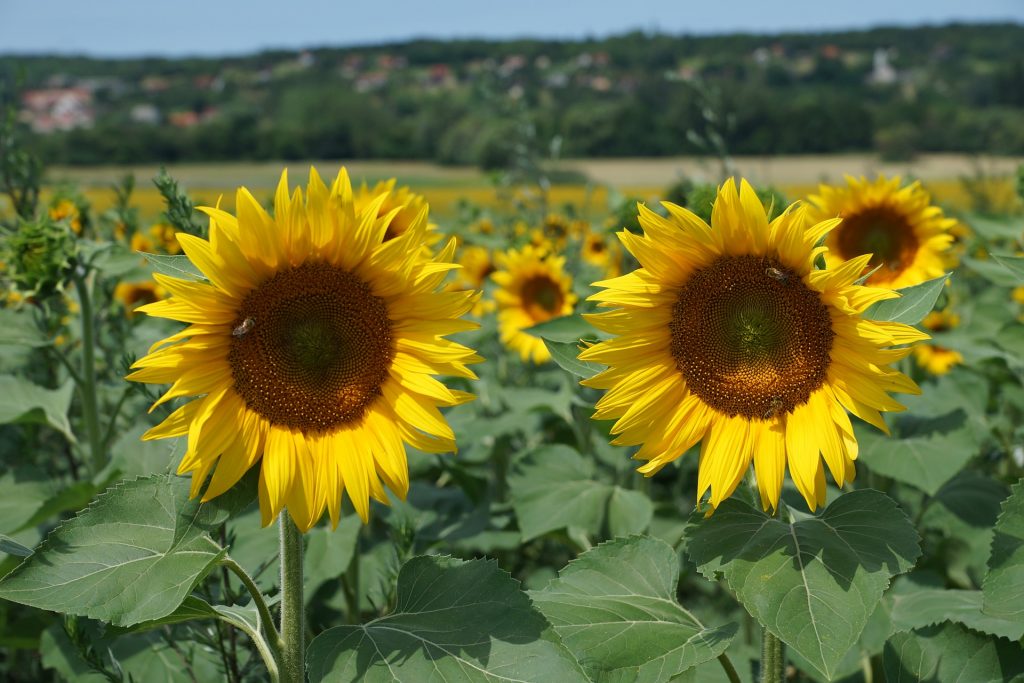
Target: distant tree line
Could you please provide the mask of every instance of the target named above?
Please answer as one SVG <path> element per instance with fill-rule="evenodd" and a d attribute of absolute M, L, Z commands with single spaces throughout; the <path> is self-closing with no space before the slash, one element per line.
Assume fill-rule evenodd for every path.
<path fill-rule="evenodd" d="M 282 68 L 296 53 L 269 52 L 242 58 L 109 60 L 11 56 L 0 58 L 0 79 L 9 87 L 20 74 L 25 87 L 41 87 L 59 73 L 69 82 L 102 77 L 122 85 L 97 89 L 94 127 L 35 137 L 35 146 L 48 162 L 72 164 L 322 158 L 406 158 L 495 167 L 505 166 L 524 144 L 544 146 L 558 140 L 562 156 L 650 156 L 696 154 L 707 151 L 701 142 L 717 135 L 732 154 L 798 154 L 873 150 L 895 159 L 933 151 L 1024 154 L 1024 25 L 1002 24 L 889 29 L 825 34 L 745 35 L 699 37 L 635 34 L 577 42 L 527 41 L 417 41 L 398 44 L 311 51 L 313 64 L 299 71 Z M 209 121 L 189 128 L 135 123 L 128 116 L 131 105 L 150 103 L 162 110 L 216 111 Z M 370 90 L 355 87 L 359 76 L 375 69 L 382 55 L 401 58 L 401 67 L 388 70 L 386 82 Z M 897 76 L 889 83 L 871 83 L 875 50 L 887 50 Z M 450 68 L 453 82 L 433 88 L 425 75 L 438 64 Z M 166 78 L 169 86 L 159 93 L 145 93 L 135 85 L 148 77 Z M 219 90 L 201 90 L 192 86 L 197 76 L 222 76 Z M 507 74 L 501 71 L 503 62 L 520 56 L 522 65 Z M 600 55 L 599 64 L 580 63 L 581 54 Z"/>

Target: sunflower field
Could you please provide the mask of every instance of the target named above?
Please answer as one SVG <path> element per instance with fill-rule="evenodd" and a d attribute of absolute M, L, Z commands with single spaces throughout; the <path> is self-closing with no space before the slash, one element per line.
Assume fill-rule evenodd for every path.
<path fill-rule="evenodd" d="M 739 177 L 665 190 L 671 201 L 637 203 L 608 193 L 600 211 L 554 204 L 539 185 L 485 207 L 469 201 L 441 217 L 401 178 L 372 185 L 337 168 L 284 171 L 276 189 L 258 197 L 245 188 L 202 207 L 167 173 L 153 179 L 165 202 L 158 213 L 139 209 L 133 177 L 112 188 L 101 211 L 75 186 L 41 193 L 39 162 L 11 144 L 1 146 L 0 262 L 0 671 L 5 681 L 541 682 L 1024 681 L 1024 223 L 1019 204 L 999 214 L 952 211 L 911 178 L 859 177 L 789 199 Z"/>

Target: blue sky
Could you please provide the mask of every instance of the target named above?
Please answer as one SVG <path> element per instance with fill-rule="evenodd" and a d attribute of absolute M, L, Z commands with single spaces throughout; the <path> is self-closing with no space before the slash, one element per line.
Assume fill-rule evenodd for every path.
<path fill-rule="evenodd" d="M 727 3 L 717 0 L 514 0 L 384 0 L 357 2 L 342 0 L 305 0 L 299 4 L 278 0 L 97 0 L 0 0 L 0 53 L 58 53 L 116 57 L 244 54 L 268 48 L 295 48 L 376 43 L 418 37 L 537 37 L 576 38 L 606 35 L 636 29 L 677 33 L 695 33 L 805 31 L 961 21 L 1024 21 L 1024 0 L 859 0 L 850 3 L 825 0 L 733 0 Z"/>

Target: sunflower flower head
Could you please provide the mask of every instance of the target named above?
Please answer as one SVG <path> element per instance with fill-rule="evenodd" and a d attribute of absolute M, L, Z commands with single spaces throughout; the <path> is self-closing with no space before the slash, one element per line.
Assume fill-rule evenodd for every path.
<path fill-rule="evenodd" d="M 527 244 L 520 250 L 513 249 L 496 255 L 497 271 L 490 276 L 498 286 L 495 296 L 498 310 L 499 335 L 502 342 L 510 349 L 518 353 L 522 360 L 539 364 L 549 361 L 551 357 L 542 339 L 525 332 L 527 328 L 553 318 L 571 314 L 577 298 L 572 291 L 572 279 L 564 270 L 565 258 Z"/>
<path fill-rule="evenodd" d="M 947 373 L 955 366 L 963 363 L 963 355 L 958 351 L 934 344 L 920 344 L 914 347 L 914 357 L 920 366 L 933 375 L 942 375 Z M 957 328 L 960 322 L 959 315 L 948 310 L 930 312 L 920 324 L 932 332 L 945 332 Z"/>
<path fill-rule="evenodd" d="M 228 491 L 248 469 L 259 466 L 259 494 L 263 525 L 269 524 L 285 506 L 299 528 L 309 530 L 327 510 L 333 526 L 338 523 L 344 491 L 362 520 L 368 519 L 370 498 L 386 503 L 385 486 L 404 499 L 409 485 L 405 443 L 425 452 L 454 452 L 455 436 L 437 407 L 461 404 L 473 396 L 444 386 L 434 375 L 476 378 L 466 364 L 481 360 L 474 352 L 443 337 L 476 326 L 460 318 L 474 305 L 475 292 L 439 292 L 453 263 L 454 242 L 425 259 L 422 249 L 428 227 L 425 205 L 400 235 L 387 240 L 388 229 L 403 206 L 380 212 L 391 195 L 380 193 L 359 210 L 344 168 L 329 188 L 312 168 L 307 191 L 290 193 L 286 174 L 281 175 L 272 218 L 244 187 L 236 195 L 237 217 L 217 208 L 201 208 L 210 217 L 209 241 L 182 232 L 176 236 L 183 250 L 206 277 L 206 282 L 155 276 L 171 297 L 138 309 L 150 315 L 189 323 L 187 328 L 158 343 L 134 365 L 129 380 L 171 385 L 153 407 L 178 398 L 190 398 L 142 438 L 189 437 L 179 473 L 192 473 L 192 496 L 198 495 L 211 471 L 204 501 Z"/>
<path fill-rule="evenodd" d="M 817 243 L 840 223 L 836 218 L 808 226 L 803 209 L 792 206 L 771 222 L 751 185 L 742 180 L 739 189 L 731 179 L 719 188 L 709 225 L 689 210 L 666 202 L 667 219 L 641 205 L 638 218 L 645 234 L 618 233 L 623 244 L 642 267 L 621 277 L 594 284 L 604 289 L 590 298 L 609 311 L 586 316 L 590 322 L 613 337 L 583 350 L 579 358 L 609 366 L 583 384 L 605 391 L 593 417 L 613 420 L 614 445 L 641 446 L 634 457 L 647 462 L 638 470 L 649 477 L 700 442 L 698 501 L 709 492 L 712 508 L 731 495 L 753 462 L 763 508 L 777 508 L 786 466 L 811 510 L 825 502 L 825 467 L 839 486 L 853 479 L 858 448 L 848 412 L 886 431 L 880 412 L 902 409 L 888 392 L 919 392 L 914 382 L 888 365 L 910 354 L 912 348 L 890 349 L 928 337 L 909 325 L 865 320 L 860 314 L 873 303 L 898 296 L 893 290 L 855 285 L 871 257 L 864 255 L 822 271 L 815 268 L 815 259 L 828 250 Z"/>
<path fill-rule="evenodd" d="M 828 234 L 826 241 L 829 251 L 824 255 L 831 267 L 865 254 L 872 254 L 864 273 L 874 271 L 867 280 L 868 284 L 896 288 L 909 287 L 939 276 L 956 265 L 956 256 L 950 249 L 954 240 L 953 230 L 957 224 L 957 220 L 945 216 L 942 209 L 932 204 L 929 193 L 917 181 L 902 187 L 900 177 L 888 178 L 880 175 L 875 180 L 847 177 L 845 186 L 820 185 L 819 194 L 809 197 L 810 209 L 806 219 L 812 224 L 840 216 L 843 222 Z"/>
<path fill-rule="evenodd" d="M 409 230 L 421 212 L 427 208 L 427 203 L 424 197 L 411 191 L 407 186 L 397 186 L 396 178 L 379 182 L 370 189 L 364 182 L 355 197 L 355 211 L 360 212 L 382 197 L 378 207 L 379 218 L 395 211 L 388 225 L 385 242 L 402 235 Z M 443 238 L 436 225 L 428 222 L 425 231 L 425 242 L 433 247 Z"/>

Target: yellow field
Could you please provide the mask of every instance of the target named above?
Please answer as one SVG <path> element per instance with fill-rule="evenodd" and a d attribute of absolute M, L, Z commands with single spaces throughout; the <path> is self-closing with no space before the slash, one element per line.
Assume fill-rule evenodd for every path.
<path fill-rule="evenodd" d="M 296 163 L 195 164 L 172 166 L 167 170 L 187 189 L 198 204 L 215 204 L 220 196 L 226 209 L 233 208 L 235 187 L 243 184 L 268 205 L 282 167 L 289 165 L 291 184 L 305 184 L 310 164 L 329 175 L 344 162 L 354 180 L 372 182 L 394 176 L 426 197 L 434 215 L 443 218 L 455 215 L 460 202 L 495 208 L 509 199 L 494 187 L 489 177 L 475 169 L 443 167 L 423 162 L 364 162 L 315 161 Z M 845 173 L 857 175 L 881 173 L 919 178 L 939 202 L 955 209 L 969 209 L 978 202 L 959 178 L 980 178 L 974 191 L 983 194 L 992 209 L 1005 211 L 1017 208 L 1012 174 L 1022 159 L 980 159 L 959 155 L 924 155 L 911 164 L 883 163 L 868 155 L 831 155 L 781 158 L 739 157 L 733 160 L 738 171 L 758 184 L 772 184 L 792 200 L 816 190 L 818 182 L 838 182 Z M 582 217 L 595 216 L 606 210 L 612 192 L 646 201 L 655 201 L 663 195 L 665 188 L 681 177 L 712 181 L 722 172 L 718 162 L 691 158 L 657 159 L 572 160 L 558 163 L 558 169 L 580 172 L 591 181 L 589 185 L 558 185 L 549 189 L 546 204 L 554 210 L 570 204 Z M 146 220 L 155 218 L 163 208 L 163 201 L 149 180 L 160 170 L 155 166 L 87 168 L 54 168 L 48 176 L 52 188 L 66 181 L 78 185 L 97 212 L 110 208 L 114 197 L 110 187 L 126 173 L 134 173 L 138 184 L 133 202 Z"/>

